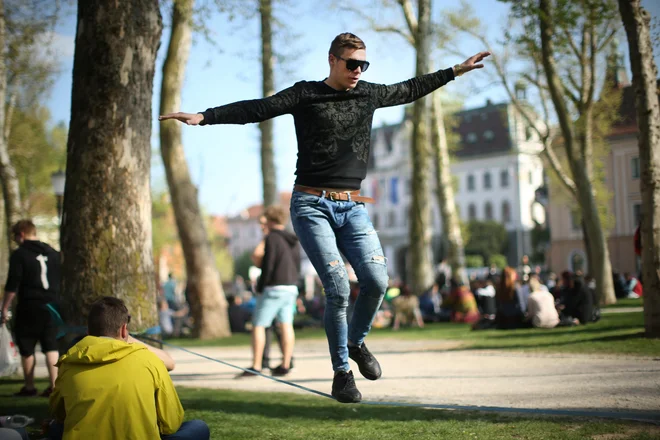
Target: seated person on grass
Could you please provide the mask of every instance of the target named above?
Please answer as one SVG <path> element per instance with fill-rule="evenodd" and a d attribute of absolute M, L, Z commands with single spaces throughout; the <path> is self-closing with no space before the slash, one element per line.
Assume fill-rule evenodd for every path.
<path fill-rule="evenodd" d="M 174 368 L 174 361 L 163 351 L 139 342 L 129 335 L 130 314 L 122 300 L 111 297 L 104 297 L 92 305 L 88 319 L 88 335 L 72 347 L 58 361 L 59 372 L 55 387 L 50 399 L 50 412 L 56 418 L 50 429 L 49 438 L 70 440 L 85 439 L 103 440 L 108 439 L 191 439 L 208 440 L 210 436 L 208 426 L 200 420 L 183 422 L 184 412 L 168 371 Z"/>

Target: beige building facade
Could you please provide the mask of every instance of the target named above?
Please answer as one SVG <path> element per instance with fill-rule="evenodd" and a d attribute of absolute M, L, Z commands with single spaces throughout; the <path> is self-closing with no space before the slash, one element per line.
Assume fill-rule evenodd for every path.
<path fill-rule="evenodd" d="M 610 150 L 605 167 L 605 176 L 607 187 L 611 194 L 609 208 L 615 223 L 607 232 L 612 268 L 615 272 L 623 273 L 628 272 L 635 274 L 639 272 L 639 259 L 634 251 L 634 233 L 640 221 L 641 211 L 640 171 L 634 101 L 634 90 L 629 86 L 623 88 L 623 94 L 621 108 L 621 121 L 614 126 L 612 133 L 608 139 Z M 583 236 L 579 222 L 566 204 L 559 201 L 550 194 L 549 198 L 548 215 L 551 237 L 548 259 L 549 268 L 556 272 L 581 270 L 588 274 L 589 268 L 583 241 Z"/>

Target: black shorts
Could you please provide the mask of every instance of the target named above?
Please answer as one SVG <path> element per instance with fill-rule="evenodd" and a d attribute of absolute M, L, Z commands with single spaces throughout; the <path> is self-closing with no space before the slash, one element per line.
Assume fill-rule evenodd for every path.
<path fill-rule="evenodd" d="M 36 343 L 39 342 L 43 353 L 51 351 L 58 351 L 57 336 L 57 328 L 51 317 L 51 314 L 45 306 L 35 306 L 37 307 L 21 308 L 16 312 L 16 319 L 14 322 L 14 336 L 16 344 L 22 357 L 27 357 L 33 355 L 35 351 Z"/>

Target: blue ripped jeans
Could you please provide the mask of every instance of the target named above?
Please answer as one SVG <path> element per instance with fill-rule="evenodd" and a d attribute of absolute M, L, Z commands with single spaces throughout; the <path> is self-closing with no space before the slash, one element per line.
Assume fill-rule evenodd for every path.
<path fill-rule="evenodd" d="M 349 371 L 347 340 L 360 345 L 370 330 L 372 322 L 380 306 L 388 284 L 388 276 L 385 259 L 379 240 L 363 203 L 334 201 L 305 193 L 294 191 L 291 200 L 291 218 L 293 226 L 302 246 L 319 276 L 323 285 L 326 297 L 326 304 L 324 322 L 334 371 Z M 350 289 L 348 276 L 341 254 L 343 254 L 354 269 L 360 285 L 360 293 L 355 304 L 353 315 L 349 327 L 346 317 Z"/>

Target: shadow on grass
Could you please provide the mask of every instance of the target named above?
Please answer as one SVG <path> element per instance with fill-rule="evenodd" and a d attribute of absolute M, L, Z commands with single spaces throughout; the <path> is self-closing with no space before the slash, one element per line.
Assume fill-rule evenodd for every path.
<path fill-rule="evenodd" d="M 391 406 L 386 402 L 368 402 L 356 405 L 348 405 L 322 399 L 314 402 L 309 398 L 291 403 L 282 401 L 281 395 L 264 394 L 262 399 L 237 400 L 221 396 L 217 398 L 206 398 L 182 399 L 183 406 L 190 411 L 208 411 L 228 414 L 293 420 L 304 419 L 345 422 L 349 420 L 393 422 L 402 421 L 441 421 L 464 422 L 477 420 L 493 423 L 509 423 L 504 414 L 512 415 L 520 420 L 529 420 L 547 416 L 553 416 L 568 420 L 577 417 L 623 419 L 656 423 L 660 422 L 660 412 L 648 410 L 624 410 L 613 408 L 564 408 L 560 410 L 520 408 L 464 406 L 458 405 L 409 404 L 401 407 Z M 287 401 L 293 400 L 287 397 Z"/>
<path fill-rule="evenodd" d="M 476 342 L 471 345 L 454 349 L 448 349 L 448 351 L 460 351 L 481 350 L 485 349 L 494 350 L 502 349 L 511 350 L 537 348 L 544 348 L 562 346 L 568 346 L 578 344 L 585 344 L 611 342 L 643 340 L 646 339 L 644 332 L 640 332 L 632 334 L 604 336 L 600 337 L 593 337 L 578 339 L 570 339 L 556 340 L 552 342 L 548 342 L 536 341 L 532 344 L 517 344 L 513 343 L 505 344 L 493 344 Z M 631 353 L 638 354 L 638 350 L 631 350 Z M 618 354 L 625 353 L 625 349 L 616 353 Z M 654 356 L 653 352 L 647 355 Z"/>
<path fill-rule="evenodd" d="M 583 335 L 587 335 L 595 333 L 609 333 L 618 332 L 639 330 L 638 326 L 633 327 L 622 325 L 621 326 L 605 327 L 572 327 L 549 329 L 538 329 L 528 330 L 524 329 L 518 330 L 487 330 L 479 331 L 485 336 L 490 339 L 513 338 L 527 338 L 536 337 L 540 338 L 557 337 L 569 337 Z"/>

